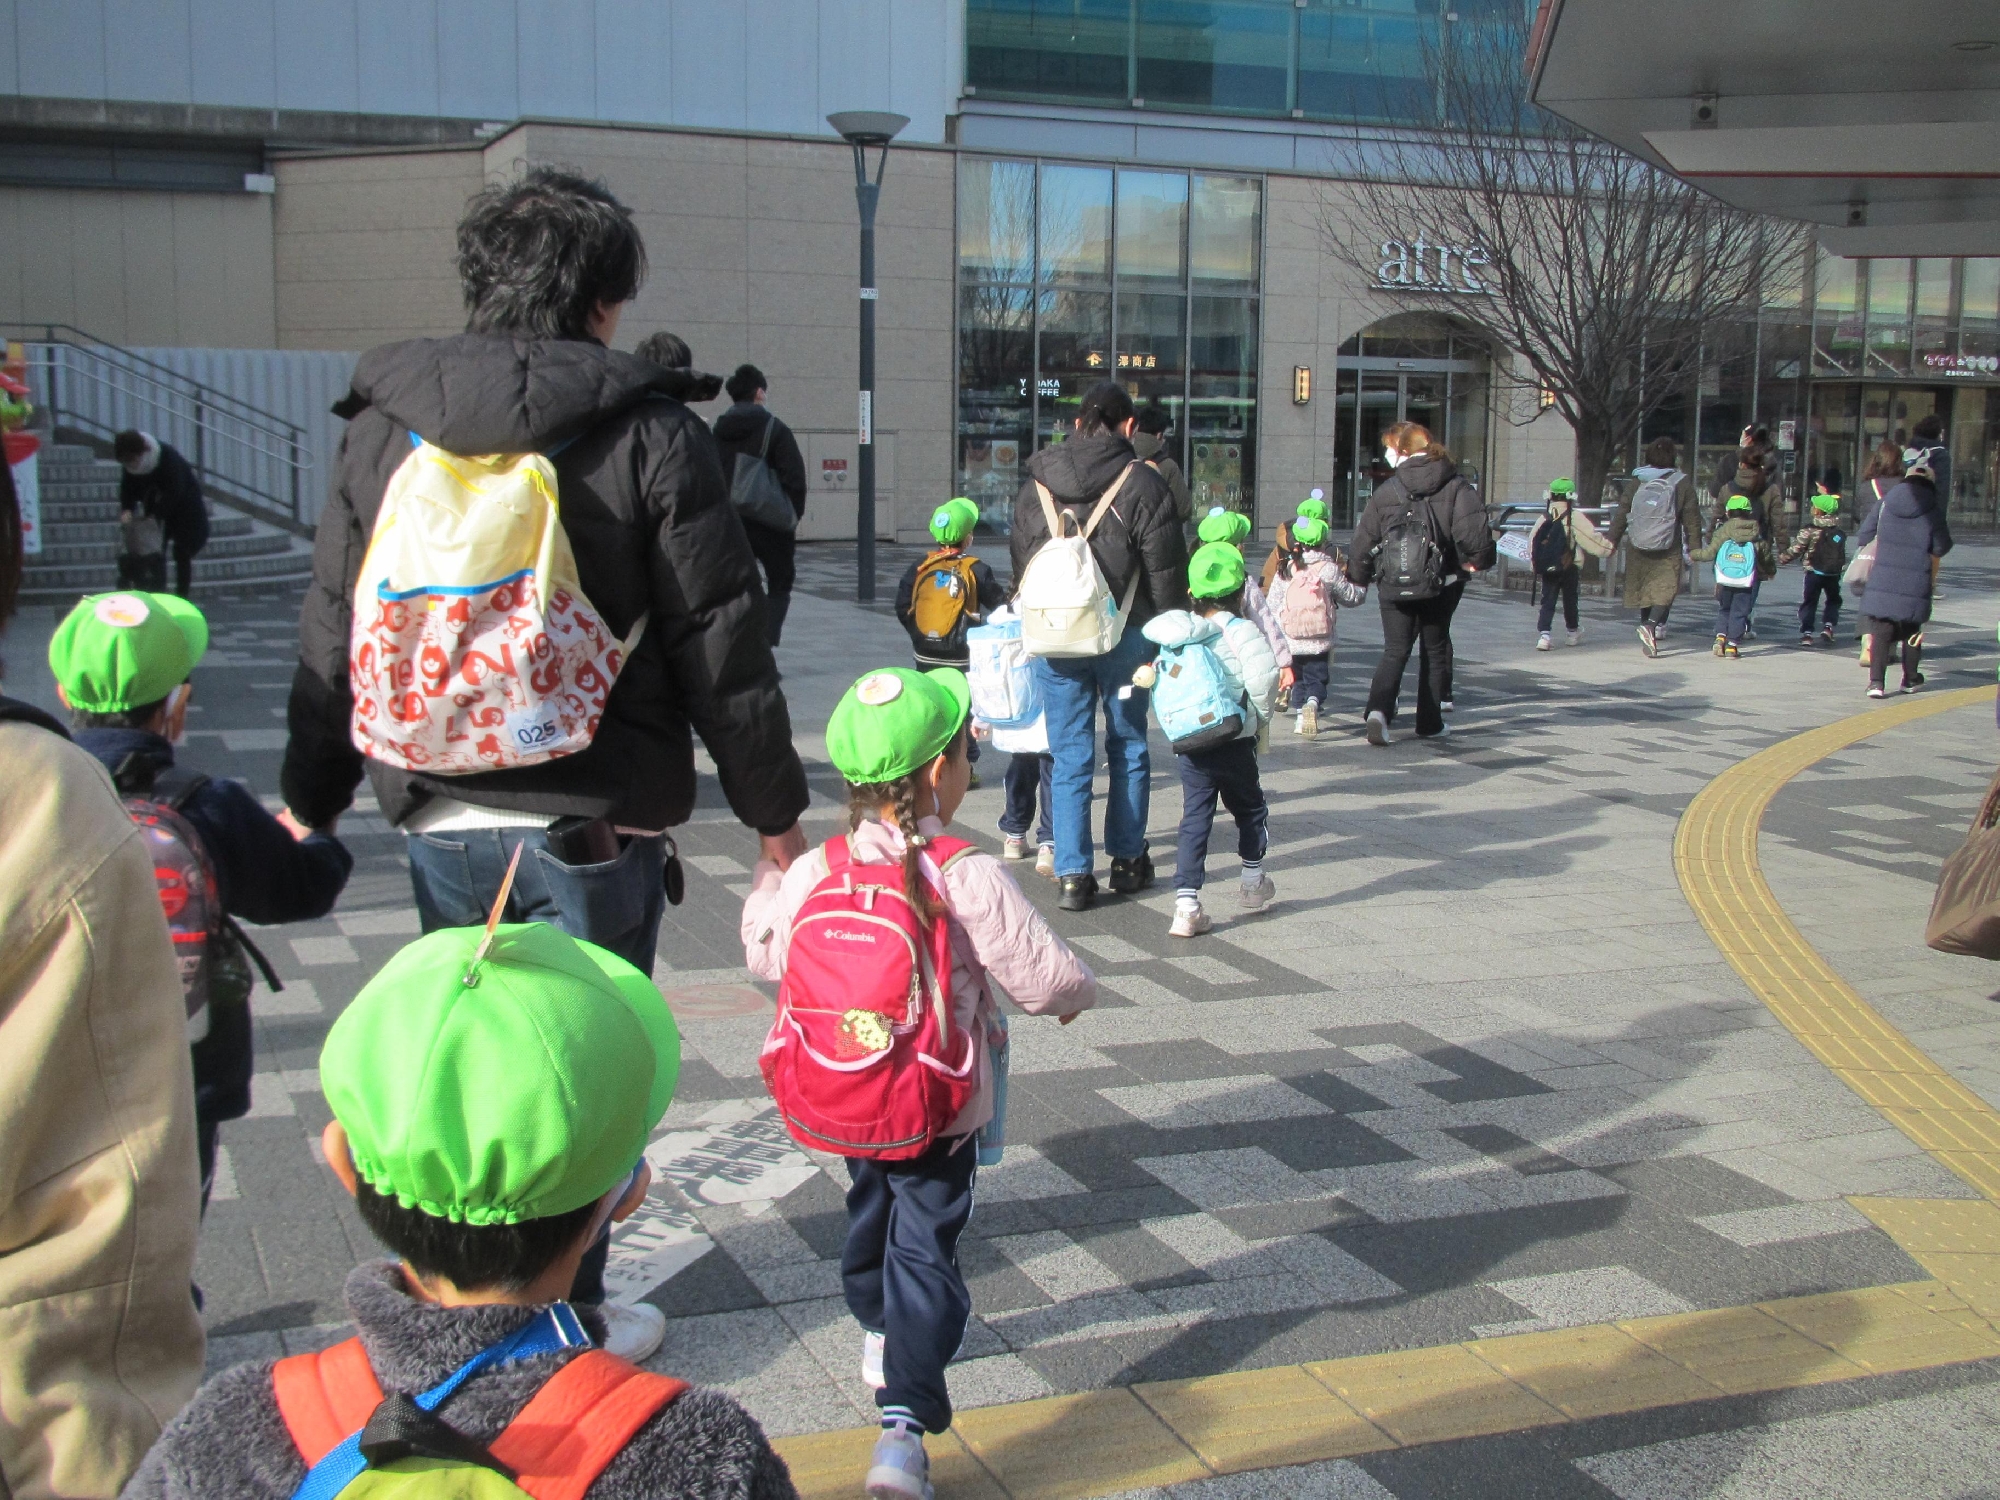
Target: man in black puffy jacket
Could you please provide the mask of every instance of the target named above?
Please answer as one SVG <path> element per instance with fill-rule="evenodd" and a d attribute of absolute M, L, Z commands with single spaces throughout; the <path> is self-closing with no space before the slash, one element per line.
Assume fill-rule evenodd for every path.
<path fill-rule="evenodd" d="M 307 828 L 331 828 L 367 769 L 384 816 L 407 833 L 413 884 L 424 929 L 483 921 L 516 846 L 525 846 L 505 916 L 511 921 L 545 920 L 651 971 L 662 912 L 668 829 L 686 820 L 695 802 L 694 734 L 707 746 L 731 810 L 761 836 L 763 854 L 786 867 L 805 847 L 796 821 L 810 800 L 765 630 L 765 603 L 754 558 L 730 501 L 712 435 L 681 399 L 692 376 L 605 347 L 644 273 L 644 247 L 628 213 L 602 185 L 544 168 L 477 194 L 458 230 L 458 264 L 471 319 L 465 335 L 384 345 L 363 355 L 338 413 L 349 420 L 315 543 L 314 574 L 304 607 L 281 787 L 289 813 Z M 587 750 L 535 764 L 451 776 L 418 774 L 364 759 L 350 739 L 349 637 L 356 584 L 388 482 L 412 449 L 413 435 L 456 454 L 548 453 L 558 478 L 561 516 L 584 594 L 620 640 L 644 622 Z M 576 1300 L 602 1300 L 603 1244 L 587 1259 Z M 620 1337 L 621 1309 L 611 1309 L 617 1353 L 651 1352 Z"/>
<path fill-rule="evenodd" d="M 747 362 L 736 369 L 724 385 L 733 405 L 717 417 L 713 428 L 726 482 L 732 481 L 741 456 L 768 463 L 796 516 L 802 520 L 807 498 L 807 474 L 805 461 L 793 431 L 765 405 L 768 383 L 762 371 Z M 765 571 L 770 645 L 778 647 L 794 587 L 796 533 L 744 520 L 744 527 L 752 551 Z"/>
<path fill-rule="evenodd" d="M 1442 712 L 1450 700 L 1453 665 L 1450 624 L 1469 574 L 1493 566 L 1497 548 L 1477 489 L 1459 474 L 1448 452 L 1420 424 L 1398 423 L 1384 434 L 1385 457 L 1395 471 L 1375 489 L 1356 526 L 1349 557 L 1349 576 L 1355 584 L 1379 584 L 1384 570 L 1380 553 L 1411 503 L 1435 546 L 1433 590 L 1426 597 L 1396 600 L 1378 587 L 1385 643 L 1367 699 L 1365 725 L 1369 743 L 1383 746 L 1412 647 L 1422 641 L 1415 728 L 1420 739 L 1447 734 Z"/>
<path fill-rule="evenodd" d="M 1028 462 L 1029 479 L 1018 494 L 1012 519 L 1011 558 L 1017 590 L 1031 558 L 1051 535 L 1038 484 L 1049 489 L 1055 507 L 1072 511 L 1081 529 L 1105 491 L 1117 485 L 1115 499 L 1089 538 L 1090 549 L 1115 599 L 1132 598 L 1119 645 L 1104 656 L 1035 659 L 1053 761 L 1052 796 L 1056 870 L 1063 910 L 1087 910 L 1096 896 L 1090 810 L 1098 706 L 1103 706 L 1109 779 L 1105 833 L 1113 892 L 1134 894 L 1150 885 L 1154 873 L 1145 847 L 1151 765 L 1147 745 L 1147 693 L 1130 685 L 1133 672 L 1154 654 L 1140 627 L 1163 609 L 1188 608 L 1186 539 L 1166 479 L 1138 458 L 1131 440 L 1136 424 L 1134 405 L 1124 387 L 1105 381 L 1085 393 L 1073 436 L 1034 455 Z"/>

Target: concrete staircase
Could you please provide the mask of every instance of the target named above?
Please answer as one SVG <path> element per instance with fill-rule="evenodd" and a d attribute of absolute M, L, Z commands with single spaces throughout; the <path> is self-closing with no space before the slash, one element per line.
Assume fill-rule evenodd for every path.
<path fill-rule="evenodd" d="M 119 465 L 81 444 L 45 444 L 40 453 L 40 484 L 43 552 L 27 559 L 22 594 L 24 602 L 67 603 L 80 596 L 117 587 Z M 194 563 L 193 586 L 197 597 L 229 590 L 301 582 L 310 576 L 312 542 L 231 509 L 225 499 L 209 494 L 211 538 Z M 169 552 L 168 579 L 171 586 L 173 564 Z"/>

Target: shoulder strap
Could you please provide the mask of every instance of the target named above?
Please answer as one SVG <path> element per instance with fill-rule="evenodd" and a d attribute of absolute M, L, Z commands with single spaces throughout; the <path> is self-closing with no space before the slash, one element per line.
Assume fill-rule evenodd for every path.
<path fill-rule="evenodd" d="M 184 811 L 188 804 L 210 784 L 211 778 L 204 774 L 188 771 L 178 767 L 171 767 L 154 779 L 153 794 L 176 812 Z"/>
<path fill-rule="evenodd" d="M 774 414 L 767 414 L 767 420 L 759 451 L 759 462 L 768 462 L 768 453 L 777 421 Z"/>
<path fill-rule="evenodd" d="M 1082 529 L 1082 536 L 1089 538 L 1124 486 L 1132 470 L 1139 466 L 1139 461 L 1135 459 L 1103 492 Z"/>
<path fill-rule="evenodd" d="M 980 852 L 979 847 L 969 841 L 946 835 L 940 835 L 929 842 L 927 848 L 941 872 L 969 854 Z"/>
<path fill-rule="evenodd" d="M 384 1397 L 359 1337 L 348 1339 L 319 1352 L 291 1356 L 277 1361 L 272 1370 L 272 1386 L 281 1419 L 309 1469 L 350 1435 L 362 1429 Z"/>
<path fill-rule="evenodd" d="M 593 1482 L 644 1425 L 689 1388 L 688 1382 L 643 1371 L 602 1350 L 590 1350 L 576 1357 L 550 1378 L 490 1446 L 491 1455 L 516 1473 L 515 1483 L 535 1500 L 581 1500 Z"/>
<path fill-rule="evenodd" d="M 848 868 L 853 862 L 849 838 L 843 835 L 829 840 L 823 847 L 829 875 L 836 874 Z"/>
<path fill-rule="evenodd" d="M 1041 481 L 1036 480 L 1035 485 L 1052 539 L 1062 537 L 1061 519 L 1056 507 L 1052 493 Z"/>

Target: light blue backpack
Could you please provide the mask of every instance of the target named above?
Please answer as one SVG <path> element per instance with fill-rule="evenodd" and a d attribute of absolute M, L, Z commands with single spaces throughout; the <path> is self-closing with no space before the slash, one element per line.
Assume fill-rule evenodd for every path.
<path fill-rule="evenodd" d="M 972 714 L 982 722 L 996 729 L 1024 729 L 1034 724 L 1042 710 L 1030 660 L 1024 644 L 1022 622 L 1011 610 L 994 612 L 986 624 L 971 628 L 965 636 L 969 655 L 967 674 Z"/>
<path fill-rule="evenodd" d="M 1176 754 L 1186 754 L 1222 745 L 1240 736 L 1244 726 L 1242 697 L 1214 650 L 1205 643 L 1197 642 L 1179 646 L 1162 646 L 1157 659 L 1152 704 L 1160 725 Z"/>
<path fill-rule="evenodd" d="M 1755 543 L 1729 540 L 1720 543 L 1714 563 L 1716 584 L 1726 587 L 1748 588 L 1757 580 L 1757 563 Z"/>

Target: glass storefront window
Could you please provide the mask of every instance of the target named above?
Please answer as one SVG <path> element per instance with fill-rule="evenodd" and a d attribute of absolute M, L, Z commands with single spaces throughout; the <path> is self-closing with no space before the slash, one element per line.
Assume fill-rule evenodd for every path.
<path fill-rule="evenodd" d="M 1868 293 L 1867 374 L 1903 374 L 1909 370 L 1911 264 L 1907 259 L 1873 259 L 1869 266 Z"/>
<path fill-rule="evenodd" d="M 1143 281 L 1182 286 L 1186 277 L 1186 228 L 1190 185 L 1186 173 L 1122 171 L 1118 173 L 1116 222 L 1117 271 L 1122 287 Z"/>
<path fill-rule="evenodd" d="M 1186 298 L 1179 294 L 1141 294 L 1121 291 L 1117 300 L 1117 351 L 1115 377 L 1127 386 L 1140 406 L 1160 404 L 1173 416 L 1176 433 L 1184 432 L 1187 424 L 1182 420 L 1186 371 Z"/>
<path fill-rule="evenodd" d="M 1816 374 L 1856 374 L 1860 373 L 1862 336 L 1859 314 L 1859 262 L 1821 253 L 1817 273 L 1814 366 Z"/>
<path fill-rule="evenodd" d="M 1032 163 L 967 159 L 960 174 L 959 236 L 961 269 L 966 279 L 1024 283 L 1033 281 L 1035 172 Z"/>
<path fill-rule="evenodd" d="M 1113 175 L 1110 168 L 1043 166 L 1040 176 L 1040 280 L 1045 283 L 1060 281 L 1104 282 L 1109 280 Z"/>
<path fill-rule="evenodd" d="M 1913 370 L 1920 375 L 1926 372 L 1926 356 L 1948 357 L 1956 353 L 1956 331 L 1952 314 L 1952 260 L 1944 258 L 1928 258 L 1914 261 L 1914 289 Z"/>
<path fill-rule="evenodd" d="M 1254 290 L 1259 280 L 1261 233 L 1262 183 L 1256 178 L 1199 174 L 1194 177 L 1193 210 L 1190 231 L 1190 257 L 1194 281 Z"/>
<path fill-rule="evenodd" d="M 1258 305 L 1249 299 L 1197 296 L 1190 301 L 1190 368 L 1188 423 L 1190 461 L 1188 476 L 1196 514 L 1217 505 L 1254 514 L 1258 330 Z"/>
<path fill-rule="evenodd" d="M 1344 0 L 1314 0 L 1299 16 L 1296 106 L 1308 117 L 1390 122 L 1432 122 L 1437 111 L 1424 75 L 1419 23 L 1412 0 L 1367 0 L 1359 6 Z"/>
<path fill-rule="evenodd" d="M 1293 15 L 1291 0 L 1138 0 L 1136 30 L 1136 94 L 1149 105 L 1166 104 L 1234 112 L 1277 114 L 1286 110 Z"/>
<path fill-rule="evenodd" d="M 966 12 L 966 82 L 981 91 L 1121 104 L 1129 97 L 1130 0 L 969 0 Z"/>
<path fill-rule="evenodd" d="M 972 499 L 987 516 L 1006 516 L 1023 478 L 1022 463 L 1033 450 L 1034 368 L 1033 292 L 1028 288 L 969 281 L 961 284 L 959 312 L 958 433 L 958 475 L 956 492 Z"/>
<path fill-rule="evenodd" d="M 1110 293 L 1066 289 L 1044 290 L 1039 296 L 1038 385 L 1039 405 L 1038 446 L 1044 445 L 1072 427 L 1085 389 L 1107 377 L 1112 340 Z"/>
<path fill-rule="evenodd" d="M 1962 278 L 1962 310 L 1961 351 L 1966 355 L 1987 357 L 2000 355 L 2000 258 L 1973 258 L 1963 261 Z"/>

